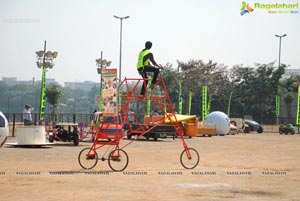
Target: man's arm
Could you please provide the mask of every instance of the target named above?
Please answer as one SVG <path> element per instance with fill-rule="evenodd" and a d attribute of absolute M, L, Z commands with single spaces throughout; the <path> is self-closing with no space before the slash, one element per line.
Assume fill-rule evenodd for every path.
<path fill-rule="evenodd" d="M 154 57 L 152 53 L 147 54 L 149 55 L 144 56 L 144 60 L 145 60 L 149 59 L 154 66 L 160 67 L 156 62 L 154 59 Z"/>
<path fill-rule="evenodd" d="M 156 62 L 154 59 L 154 57 L 152 53 L 150 53 L 149 56 L 149 58 L 151 62 L 154 66 L 160 67 Z"/>

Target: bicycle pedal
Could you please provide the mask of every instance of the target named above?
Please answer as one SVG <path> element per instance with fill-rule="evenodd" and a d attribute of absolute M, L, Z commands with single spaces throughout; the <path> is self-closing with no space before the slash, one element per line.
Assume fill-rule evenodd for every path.
<path fill-rule="evenodd" d="M 111 156 L 111 160 L 116 161 L 121 161 L 120 158 L 120 156 Z"/>

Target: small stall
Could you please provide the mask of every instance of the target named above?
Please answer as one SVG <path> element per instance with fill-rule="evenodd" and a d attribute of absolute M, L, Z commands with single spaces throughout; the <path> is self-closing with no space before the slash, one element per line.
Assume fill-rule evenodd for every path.
<path fill-rule="evenodd" d="M 16 128 L 16 138 L 17 142 L 13 143 L 6 143 L 7 145 L 20 146 L 35 146 L 39 147 L 41 146 L 50 145 L 53 143 L 46 142 L 46 134 L 45 127 L 43 126 L 37 126 L 31 125 L 29 126 L 20 126 Z"/>
<path fill-rule="evenodd" d="M 209 136 L 207 137 L 215 136 L 217 132 L 216 125 L 215 123 L 211 123 L 199 122 L 198 132 L 198 136 Z"/>

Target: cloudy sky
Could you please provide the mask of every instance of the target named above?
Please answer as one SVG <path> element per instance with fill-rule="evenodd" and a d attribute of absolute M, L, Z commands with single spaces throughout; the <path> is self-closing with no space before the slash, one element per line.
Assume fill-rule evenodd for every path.
<path fill-rule="evenodd" d="M 164 65 L 170 62 L 176 69 L 178 60 L 185 61 L 192 59 L 201 59 L 206 62 L 211 59 L 215 62 L 229 66 L 237 64 L 250 65 L 257 63 L 267 63 L 278 60 L 279 40 L 275 35 L 288 34 L 282 41 L 282 51 L 281 62 L 289 65 L 293 68 L 300 68 L 300 4 L 300 0 L 250 0 L 246 1 L 255 11 L 241 15 L 242 0 L 236 0 L 221 1 L 217 0 L 153 0 L 149 1 L 139 0 L 0 0 L 0 77 L 16 77 L 21 80 L 41 79 L 41 70 L 36 67 L 36 51 L 43 49 L 44 41 L 47 40 L 47 50 L 59 52 L 54 68 L 47 73 L 47 78 L 53 78 L 62 84 L 67 81 L 99 81 L 95 59 L 99 58 L 102 49 L 104 58 L 112 61 L 112 67 L 119 68 L 120 20 L 114 18 L 113 15 L 124 16 L 131 16 L 123 22 L 122 77 L 139 77 L 136 68 L 137 56 L 140 50 L 144 48 L 145 41 L 149 40 L 153 42 L 152 51 L 158 63 Z M 299 9 L 271 9 L 277 13 L 270 13 L 265 9 L 254 8 L 254 3 L 274 3 L 299 4 Z M 279 11 L 288 11 L 288 13 L 279 13 Z M 290 13 L 291 10 L 297 13 Z"/>

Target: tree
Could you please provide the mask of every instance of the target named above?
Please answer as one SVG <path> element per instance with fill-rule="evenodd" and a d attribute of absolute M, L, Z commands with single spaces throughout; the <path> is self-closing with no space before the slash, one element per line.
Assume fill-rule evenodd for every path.
<path fill-rule="evenodd" d="M 46 88 L 46 98 L 48 103 L 52 105 L 52 114 L 55 114 L 55 111 L 59 103 L 60 99 L 63 95 L 62 90 L 59 86 L 54 84 L 55 85 L 52 85 Z"/>
<path fill-rule="evenodd" d="M 272 118 L 274 121 L 275 113 L 275 96 L 278 92 L 280 79 L 284 73 L 285 66 L 283 65 L 278 68 L 274 69 L 272 63 L 268 64 L 257 64 L 255 68 L 241 68 L 237 67 L 232 69 L 233 72 L 231 73 L 234 86 L 233 98 L 233 102 L 235 113 L 241 116 L 246 114 L 250 114 L 254 116 L 258 121 L 262 121 L 271 123 Z"/>
<path fill-rule="evenodd" d="M 279 93 L 280 94 L 283 96 L 283 101 L 285 102 L 287 113 L 288 122 L 293 122 L 292 116 L 293 118 L 292 111 L 292 104 L 298 91 L 298 87 L 300 82 L 300 76 L 292 76 L 281 80 L 280 84 Z"/>
<path fill-rule="evenodd" d="M 287 93 L 283 98 L 284 101 L 287 107 L 288 122 L 292 122 L 292 116 L 291 109 L 291 105 L 294 99 L 293 95 L 291 93 Z"/>
<path fill-rule="evenodd" d="M 178 104 L 178 87 L 177 82 L 179 78 L 178 73 L 175 69 L 173 69 L 171 64 L 167 63 L 165 67 L 164 65 L 164 70 L 160 73 L 163 78 L 168 91 L 169 95 L 174 107 L 176 106 L 177 108 Z M 161 90 L 163 90 L 162 88 Z"/>
<path fill-rule="evenodd" d="M 178 61 L 178 65 L 181 70 L 180 75 L 179 73 L 180 79 L 184 82 L 182 83 L 184 94 L 187 104 L 188 100 L 188 94 L 191 90 L 193 94 L 193 100 L 192 113 L 195 114 L 200 115 L 202 110 L 202 106 L 201 102 L 202 98 L 202 87 L 207 84 L 208 88 L 208 92 L 209 96 L 212 96 L 212 104 L 213 110 L 220 110 L 226 113 L 229 95 L 232 89 L 231 84 L 229 79 L 227 67 L 223 65 L 219 65 L 211 60 L 207 63 L 205 63 L 201 60 L 191 60 L 187 62 L 182 62 Z"/>

